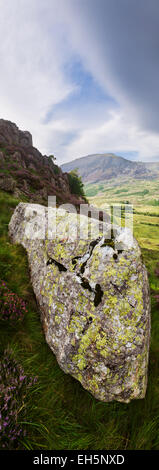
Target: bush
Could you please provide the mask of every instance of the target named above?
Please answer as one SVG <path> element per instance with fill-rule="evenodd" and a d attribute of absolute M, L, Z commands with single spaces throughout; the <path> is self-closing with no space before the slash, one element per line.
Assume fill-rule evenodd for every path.
<path fill-rule="evenodd" d="M 55 175 L 59 175 L 60 171 L 60 168 L 56 165 L 53 164 L 53 170 Z"/>
<path fill-rule="evenodd" d="M 81 196 L 85 198 L 84 189 L 84 185 L 82 181 L 81 176 L 78 175 L 78 170 L 76 169 L 69 172 L 68 175 L 70 190 L 72 194 L 77 194 L 75 195 Z"/>
<path fill-rule="evenodd" d="M 26 435 L 26 431 L 24 425 L 22 427 L 18 421 L 18 416 L 23 409 L 23 418 L 25 413 L 25 404 L 26 394 L 29 388 L 35 384 L 37 380 L 37 378 L 30 377 L 25 374 L 23 369 L 14 359 L 12 350 L 6 349 L 4 353 L 3 357 L 0 363 L 0 410 L 1 408 L 0 417 L 0 433 L 2 445 L 2 448 L 7 449 L 14 449 L 17 447 L 18 441 Z"/>
<path fill-rule="evenodd" d="M 151 205 L 155 206 L 159 206 L 159 199 L 155 199 L 151 201 Z"/>
<path fill-rule="evenodd" d="M 26 305 L 23 299 L 22 299 L 16 294 L 10 291 L 10 289 L 9 289 L 4 281 L 1 281 L 0 290 L 0 320 L 9 320 L 13 321 L 22 320 L 24 316 L 24 315 L 27 311 Z"/>

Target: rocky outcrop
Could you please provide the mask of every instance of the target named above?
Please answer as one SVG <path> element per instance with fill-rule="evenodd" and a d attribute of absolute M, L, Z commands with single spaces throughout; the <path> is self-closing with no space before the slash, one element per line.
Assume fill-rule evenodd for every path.
<path fill-rule="evenodd" d="M 27 251 L 31 275 L 32 284 L 41 313 L 41 318 L 47 342 L 54 353 L 60 366 L 65 373 L 69 373 L 81 383 L 83 387 L 93 394 L 97 399 L 107 402 L 114 400 L 125 402 L 145 396 L 147 381 L 147 373 L 150 335 L 150 310 L 149 289 L 146 269 L 142 262 L 140 249 L 135 239 L 131 240 L 131 233 L 126 229 L 118 227 L 111 227 L 107 224 L 101 223 L 98 238 L 92 237 L 88 240 L 85 231 L 92 221 L 84 216 L 70 215 L 71 237 L 68 241 L 68 216 L 67 212 L 59 208 L 56 214 L 56 239 L 55 236 L 55 209 L 33 204 L 26 204 L 20 203 L 16 208 L 9 225 L 9 231 L 12 242 L 22 244 Z M 79 232 L 79 222 L 81 229 L 79 238 L 75 237 L 77 227 Z M 94 232 L 98 221 L 94 221 Z"/>
<path fill-rule="evenodd" d="M 4 178 L 1 174 L 0 176 L 0 189 L 4 190 L 4 191 L 13 193 L 14 192 L 16 187 L 16 183 L 14 179 L 12 177 L 8 177 L 10 176 Z"/>
<path fill-rule="evenodd" d="M 1 119 L 0 120 L 0 189 L 10 192 L 15 196 L 20 195 L 24 196 L 27 200 L 44 204 L 48 204 L 48 196 L 56 196 L 57 202 L 59 204 L 66 201 L 77 206 L 82 202 L 86 200 L 76 194 L 72 194 L 67 173 L 63 173 L 60 167 L 55 164 L 51 156 L 42 155 L 33 145 L 32 141 L 32 137 L 29 132 L 19 130 L 15 123 Z"/>
<path fill-rule="evenodd" d="M 15 145 L 19 145 L 23 147 L 33 146 L 32 139 L 32 137 L 29 131 L 21 131 L 17 126 L 17 125 L 9 121 L 2 119 L 0 119 L 0 142 L 6 144 Z"/>

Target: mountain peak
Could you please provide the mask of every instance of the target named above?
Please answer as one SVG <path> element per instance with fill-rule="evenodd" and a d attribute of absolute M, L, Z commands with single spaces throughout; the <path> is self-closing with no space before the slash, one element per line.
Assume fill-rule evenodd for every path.
<path fill-rule="evenodd" d="M 159 177 L 159 162 L 155 163 L 143 162 L 136 162 L 132 161 L 120 156 L 118 156 L 112 153 L 106 153 L 102 154 L 96 154 L 88 155 L 84 157 L 78 158 L 65 164 L 61 165 L 62 170 L 68 172 L 76 168 L 78 169 L 79 174 L 82 178 L 83 182 L 88 183 L 97 183 L 116 178 L 118 183 L 122 179 L 127 179 L 131 178 L 138 179 L 154 179 Z"/>

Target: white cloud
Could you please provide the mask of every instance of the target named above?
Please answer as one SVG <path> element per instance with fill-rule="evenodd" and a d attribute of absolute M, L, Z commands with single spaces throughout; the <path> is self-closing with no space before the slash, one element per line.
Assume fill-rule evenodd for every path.
<path fill-rule="evenodd" d="M 70 144 L 66 150 L 67 154 L 67 160 L 69 160 L 69 156 L 73 155 L 74 158 L 93 153 L 100 153 L 109 152 L 118 153 L 133 151 L 138 153 L 139 160 L 154 160 L 159 154 L 159 134 L 153 134 L 149 132 L 141 130 L 136 126 L 129 122 L 128 117 L 119 112 L 113 112 L 110 114 L 110 118 L 100 126 L 96 125 L 96 127 L 82 131 L 76 140 Z"/>
<path fill-rule="evenodd" d="M 0 30 L 0 61 L 1 65 L 0 80 L 0 97 L 1 117 L 14 121 L 21 127 L 30 130 L 33 134 L 34 141 L 38 144 L 45 146 L 48 134 L 52 130 L 48 127 L 41 124 L 50 107 L 62 101 L 77 88 L 72 83 L 67 80 L 63 71 L 63 66 L 66 59 L 65 54 L 69 60 L 72 53 L 67 46 L 67 41 L 64 41 L 64 32 L 60 30 L 59 26 L 57 23 L 57 17 L 53 15 L 54 11 L 52 10 L 51 32 L 49 28 L 49 10 L 46 10 L 43 18 L 40 6 L 43 2 L 39 2 L 35 0 L 20 1 L 16 0 L 12 1 L 5 1 L 1 0 L 1 7 Z"/>
<path fill-rule="evenodd" d="M 115 28 L 111 31 L 111 22 L 107 30 L 108 36 L 103 36 L 103 29 L 104 21 L 110 21 L 102 13 L 98 0 L 89 0 L 85 2 L 77 0 L 6 0 L 0 0 L 1 15 L 0 20 L 0 61 L 1 65 L 0 80 L 0 101 L 1 117 L 14 121 L 20 128 L 29 130 L 32 134 L 34 143 L 43 153 L 56 153 L 60 163 L 83 155 L 98 152 L 115 152 L 138 151 L 140 159 L 147 159 L 152 160 L 159 157 L 159 133 L 153 131 L 144 124 L 149 117 L 147 109 L 150 109 L 150 119 L 152 123 L 154 96 L 150 107 L 152 84 L 145 76 L 145 82 L 150 95 L 147 102 L 142 95 L 141 86 L 131 91 L 128 82 L 123 80 L 127 72 L 124 61 L 120 63 L 120 56 L 115 42 L 111 41 L 112 35 L 116 34 Z M 55 109 L 54 117 L 49 121 L 45 120 L 48 113 L 56 104 L 64 102 L 70 96 L 77 93 L 77 85 L 72 77 L 68 77 L 65 66 L 76 58 L 80 59 L 83 65 L 103 88 L 109 94 L 119 103 L 118 108 L 111 103 L 91 103 L 72 108 L 68 106 L 61 113 Z M 121 54 L 129 48 L 129 37 L 127 47 L 121 34 Z M 107 0 L 101 2 L 101 6 L 109 8 L 115 2 Z M 158 109 L 156 104 L 154 115 L 156 119 Z M 134 81 L 138 71 L 134 71 Z M 148 56 L 144 53 L 148 64 Z M 144 117 L 144 101 L 146 111 Z M 153 75 L 153 62 L 151 66 Z"/>

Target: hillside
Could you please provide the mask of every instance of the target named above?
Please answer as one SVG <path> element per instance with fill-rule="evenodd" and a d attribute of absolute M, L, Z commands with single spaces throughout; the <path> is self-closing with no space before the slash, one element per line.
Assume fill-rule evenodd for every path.
<path fill-rule="evenodd" d="M 159 309 L 159 276 L 158 255 L 159 251 L 158 238 L 159 216 L 159 206 L 143 206 L 139 204 L 134 215 L 134 234 L 141 246 L 143 258 L 149 273 L 152 304 L 152 327 L 148 385 L 146 397 L 142 400 L 133 400 L 130 404 L 100 402 L 87 392 L 82 389 L 80 383 L 60 369 L 55 357 L 46 343 L 39 317 L 39 312 L 31 284 L 27 259 L 25 251 L 21 246 L 11 244 L 8 234 L 8 225 L 14 209 L 21 200 L 33 200 L 39 197 L 39 190 L 31 192 L 31 175 L 38 175 L 38 182 L 42 180 L 47 191 L 44 175 L 46 167 L 48 177 L 52 174 L 58 184 L 58 174 L 56 178 L 53 161 L 51 173 L 49 170 L 50 159 L 42 156 L 33 146 L 31 140 L 29 145 L 25 145 L 31 137 L 28 133 L 18 135 L 21 140 L 11 142 L 4 131 L 0 133 L 1 146 L 0 157 L 1 164 L 0 169 L 2 190 L 0 192 L 0 271 L 1 287 L 0 292 L 1 364 L 6 366 L 0 371 L 5 386 L 1 387 L 2 395 L 1 399 L 3 415 L 8 418 L 8 427 L 2 427 L 2 450 L 40 450 L 54 449 L 60 452 L 64 449 L 68 450 L 93 449 L 97 450 L 104 449 L 142 450 L 149 449 L 157 450 L 159 446 L 158 424 L 159 420 L 159 360 L 158 349 L 159 327 L 158 317 Z M 108 198 L 88 200 L 99 208 L 104 207 L 104 203 L 112 199 L 119 202 L 125 198 L 130 198 L 130 190 L 135 193 L 135 199 L 140 198 L 143 187 L 138 187 L 139 195 L 130 186 L 113 188 L 107 183 Z M 27 187 L 23 187 L 18 172 L 18 167 L 28 172 Z M 3 400 L 8 400 L 8 391 L 11 383 L 15 388 L 15 392 L 11 395 L 7 410 L 3 410 Z M 154 197 L 158 197 L 156 180 L 153 187 Z M 147 197 L 151 197 L 151 182 L 148 182 Z M 18 152 L 17 166 L 15 170 L 9 167 L 16 163 L 16 152 Z M 43 161 L 47 165 L 42 167 L 37 165 L 38 154 L 39 162 Z M 33 169 L 28 158 L 27 155 L 32 155 Z M 64 191 L 60 190 L 59 197 L 64 197 Z M 46 200 L 41 194 L 41 198 L 46 204 Z M 8 193 L 4 187 L 8 184 Z M 15 196 L 19 191 L 19 198 Z M 23 308 L 22 313 L 18 306 Z M 63 177 L 62 171 L 58 173 Z M 20 378 L 25 379 L 21 383 Z M 7 437 L 11 435 L 13 440 Z"/>
<path fill-rule="evenodd" d="M 154 179 L 159 177 L 159 162 L 155 163 L 147 162 L 136 162 L 128 160 L 122 157 L 117 156 L 113 154 L 94 154 L 83 157 L 74 160 L 65 164 L 61 165 L 62 170 L 68 172 L 76 168 L 78 168 L 79 175 L 82 177 L 83 182 L 88 183 L 93 183 L 104 182 L 105 180 L 109 180 L 113 178 L 118 178 L 118 183 L 120 179 L 123 181 L 129 178 L 138 179 Z"/>
<path fill-rule="evenodd" d="M 12 122 L 0 119 L 0 190 L 7 191 L 17 198 L 21 198 L 34 202 L 46 204 L 50 195 L 55 196 L 58 204 L 66 202 L 71 203 L 77 206 L 84 201 L 79 195 L 72 192 L 70 177 L 59 168 L 54 162 L 51 156 L 42 155 L 33 145 L 31 134 L 27 131 L 22 131 Z"/>

